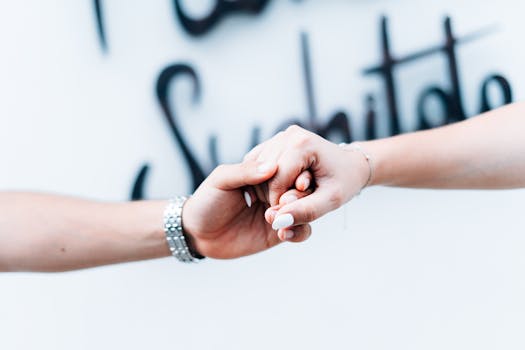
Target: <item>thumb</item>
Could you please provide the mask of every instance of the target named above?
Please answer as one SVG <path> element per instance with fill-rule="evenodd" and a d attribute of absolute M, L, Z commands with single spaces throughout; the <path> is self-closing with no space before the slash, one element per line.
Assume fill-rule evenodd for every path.
<path fill-rule="evenodd" d="M 210 175 L 209 179 L 216 188 L 223 190 L 234 190 L 239 189 L 245 186 L 261 184 L 274 176 L 277 171 L 277 164 L 266 162 L 257 162 L 253 160 L 247 160 L 242 163 L 223 165 L 218 166 Z"/>

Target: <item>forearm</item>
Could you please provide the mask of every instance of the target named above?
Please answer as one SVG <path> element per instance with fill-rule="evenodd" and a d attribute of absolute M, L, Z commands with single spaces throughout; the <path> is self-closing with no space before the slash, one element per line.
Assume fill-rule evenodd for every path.
<path fill-rule="evenodd" d="M 147 201 L 120 203 L 104 203 L 50 195 L 22 193 L 0 193 L 0 271 L 62 271 L 137 260 L 156 258 L 169 255 L 164 236 L 162 225 L 162 214 L 166 201 Z"/>
<path fill-rule="evenodd" d="M 474 188 L 485 189 L 525 187 L 525 103 L 516 103 L 463 122 L 444 127 L 426 131 L 407 134 L 380 140 L 364 142 L 362 146 L 372 157 L 374 171 L 371 185 L 381 185 L 424 188 L 461 188 L 470 189 Z"/>

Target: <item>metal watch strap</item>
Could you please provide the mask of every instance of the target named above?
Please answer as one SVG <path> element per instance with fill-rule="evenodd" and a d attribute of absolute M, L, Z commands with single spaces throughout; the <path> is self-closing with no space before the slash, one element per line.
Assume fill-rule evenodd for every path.
<path fill-rule="evenodd" d="M 170 200 L 164 211 L 164 230 L 166 237 L 167 243 L 172 254 L 176 258 L 180 261 L 186 263 L 193 263 L 198 262 L 201 257 L 196 257 L 191 253 L 185 238 L 182 225 L 182 209 L 188 197 L 178 196 Z"/>

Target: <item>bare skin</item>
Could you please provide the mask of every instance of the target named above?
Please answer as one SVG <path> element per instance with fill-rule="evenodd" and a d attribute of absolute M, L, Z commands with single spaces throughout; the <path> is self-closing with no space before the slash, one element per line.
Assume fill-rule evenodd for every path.
<path fill-rule="evenodd" d="M 0 193 L 0 271 L 34 271 L 51 272 L 71 270 L 124 262 L 165 257 L 170 255 L 164 236 L 162 213 L 168 201 L 147 201 L 116 203 L 106 203 L 45 194 L 25 193 Z M 254 196 L 251 207 L 247 206 L 243 194 L 247 186 L 260 184 L 271 178 L 277 170 L 277 165 L 270 163 L 246 162 L 242 164 L 224 165 L 217 168 L 186 203 L 183 212 L 183 224 L 188 238 L 195 249 L 202 255 L 213 258 L 228 259 L 254 254 L 272 247 L 281 242 L 274 231 L 264 218 L 264 212 L 268 205 Z M 292 241 L 299 242 L 308 238 L 311 231 L 309 225 L 305 227 Z"/>
<path fill-rule="evenodd" d="M 271 206 L 266 213 L 267 222 L 273 223 L 276 217 L 291 213 L 294 219 L 293 226 L 279 230 L 279 234 L 300 227 L 341 206 L 355 196 L 370 179 L 368 186 L 378 185 L 417 188 L 448 189 L 509 189 L 525 187 L 525 103 L 515 103 L 456 124 L 430 130 L 405 134 L 383 139 L 358 143 L 365 152 L 371 156 L 372 173 L 366 158 L 360 152 L 350 151 L 296 126 L 292 127 L 253 150 L 245 159 L 253 161 L 271 161 L 278 164 L 279 171 L 268 183 L 268 196 Z M 303 178 L 308 169 L 318 185 L 312 195 L 302 198 L 293 198 L 297 190 L 289 190 Z M 293 200 L 281 201 L 289 195 Z"/>

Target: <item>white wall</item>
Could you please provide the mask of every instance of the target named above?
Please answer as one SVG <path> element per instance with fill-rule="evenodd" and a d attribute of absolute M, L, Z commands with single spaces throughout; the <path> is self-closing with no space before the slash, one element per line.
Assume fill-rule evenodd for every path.
<path fill-rule="evenodd" d="M 500 26 L 496 33 L 459 48 L 464 94 L 469 115 L 477 111 L 480 81 L 490 72 L 500 72 L 511 80 L 516 100 L 524 98 L 523 4 L 518 1 L 384 1 L 273 1 L 263 15 L 257 18 L 237 17 L 227 20 L 209 35 L 196 41 L 185 34 L 173 17 L 171 1 L 103 1 L 110 49 L 108 55 L 102 54 L 95 33 L 91 1 L 30 1 L 0 2 L 0 179 L 0 189 L 42 190 L 109 200 L 127 200 L 135 173 L 145 160 L 154 166 L 146 187 L 149 198 L 189 192 L 189 174 L 164 122 L 153 93 L 156 76 L 166 64 L 187 60 L 198 69 L 204 88 L 201 104 L 189 105 L 190 85 L 182 83 L 176 97 L 185 131 L 203 164 L 210 164 L 205 144 L 212 133 L 217 134 L 223 161 L 238 161 L 247 147 L 252 126 L 261 125 L 264 138 L 270 137 L 279 123 L 292 116 L 306 116 L 299 51 L 299 32 L 306 29 L 310 35 L 319 113 L 327 117 L 340 107 L 350 112 L 357 131 L 362 129 L 365 92 L 382 93 L 380 80 L 362 76 L 361 69 L 379 61 L 378 36 L 380 14 L 389 15 L 394 54 L 401 55 L 442 42 L 442 17 L 451 13 L 456 33 L 461 36 L 493 23 Z M 421 191 L 379 188 L 368 190 L 344 209 L 316 222 L 312 239 L 304 245 L 284 245 L 270 252 L 231 262 L 208 261 L 197 266 L 183 266 L 170 259 L 121 265 L 56 275 L 8 274 L 0 276 L 0 349 L 269 349 L 293 348 L 316 349 L 523 349 L 525 320 L 525 236 L 523 230 L 524 191 L 489 192 Z M 446 83 L 443 58 L 439 55 L 398 71 L 405 130 L 413 127 L 416 94 L 432 83 Z M 191 8 L 198 12 L 207 8 L 204 2 Z"/>

